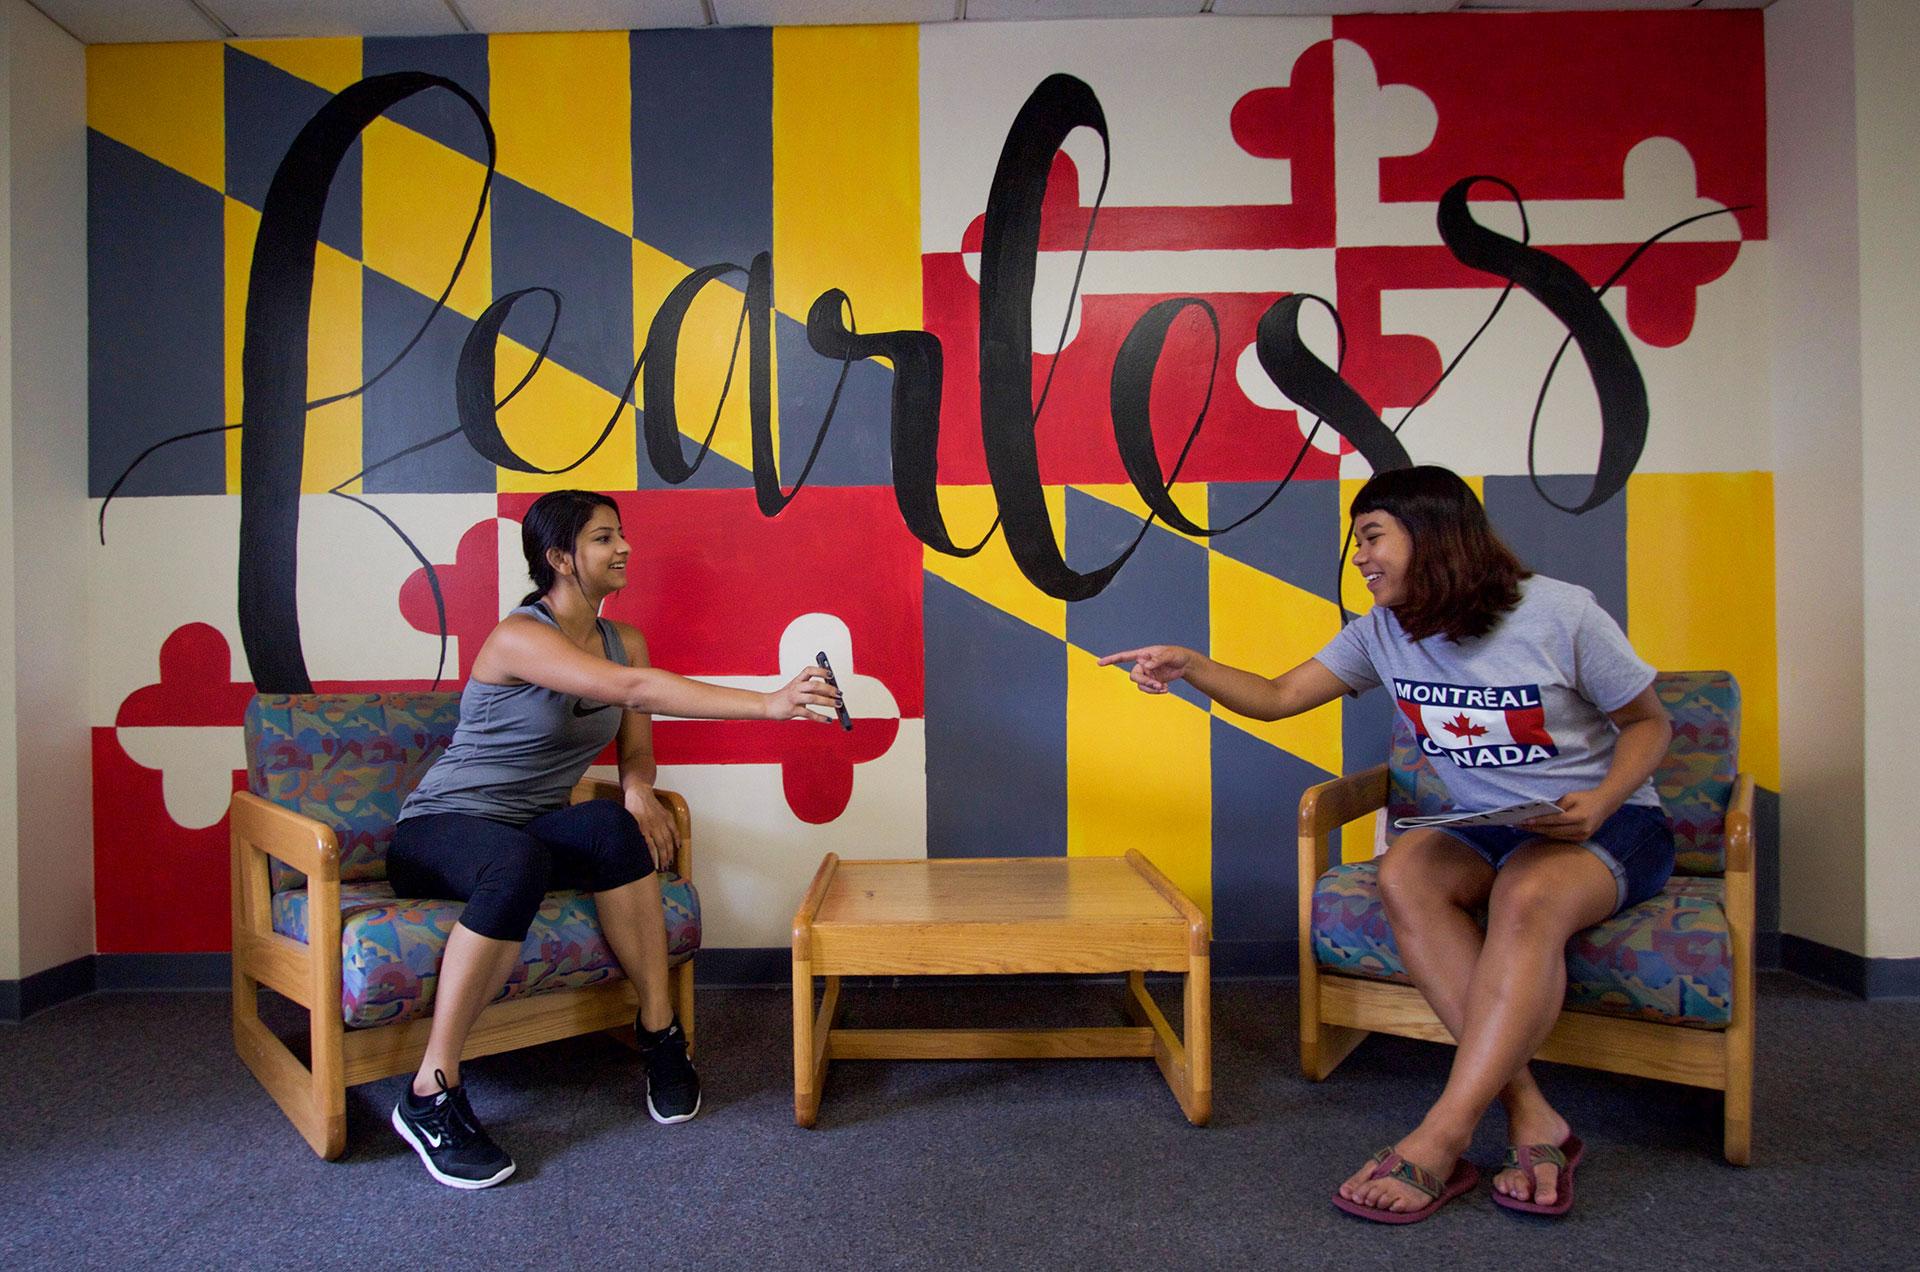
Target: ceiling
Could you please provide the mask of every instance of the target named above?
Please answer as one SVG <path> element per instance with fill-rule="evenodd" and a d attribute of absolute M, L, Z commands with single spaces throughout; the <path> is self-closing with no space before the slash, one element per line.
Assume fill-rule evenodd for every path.
<path fill-rule="evenodd" d="M 1422 12 L 1512 10 L 1649 10 L 1763 8 L 1772 0 L 30 0 L 38 9 L 83 43 L 127 43 L 245 38 L 348 36 L 415 36 L 528 31 L 615 30 L 672 27 L 944 22 L 1066 18 L 1237 15 L 1331 15 L 1367 12 Z"/>

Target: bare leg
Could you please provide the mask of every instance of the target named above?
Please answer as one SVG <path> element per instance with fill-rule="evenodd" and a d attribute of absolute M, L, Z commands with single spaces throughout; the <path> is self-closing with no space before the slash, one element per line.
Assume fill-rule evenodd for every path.
<path fill-rule="evenodd" d="M 437 1093 L 436 1069 L 444 1073 L 449 1087 L 460 1084 L 460 1056 L 475 1020 L 506 981 L 518 957 L 522 942 L 483 937 L 457 921 L 446 944 L 436 988 L 434 1013 L 428 1045 L 411 1087 L 416 1095 L 426 1096 Z"/>
<path fill-rule="evenodd" d="M 1405 969 L 1444 1025 L 1457 1039 L 1463 1026 L 1469 983 L 1485 937 L 1473 913 L 1487 901 L 1495 880 L 1495 870 L 1461 841 L 1435 830 L 1411 830 L 1400 836 L 1379 864 L 1380 892 Z M 1340 1186 L 1340 1195 L 1355 1200 L 1374 1167 L 1370 1159 Z M 1432 1163 L 1410 1157 L 1418 1165 L 1432 1169 Z"/>
<path fill-rule="evenodd" d="M 1607 917 L 1615 907 L 1616 887 L 1610 871 L 1592 854 L 1578 844 L 1538 841 L 1516 850 L 1498 874 L 1491 893 L 1487 939 L 1468 985 L 1465 1013 L 1446 1089 L 1417 1129 L 1398 1145 L 1403 1155 L 1444 1178 L 1453 1168 L 1489 1103 L 1509 1085 L 1553 1027 L 1565 995 L 1565 944 L 1572 934 Z M 1415 1209 L 1427 1200 L 1396 1179 L 1362 1183 L 1354 1199 L 1381 1209 Z M 1547 1181 L 1543 1176 L 1540 1200 L 1548 1200 Z"/>
<path fill-rule="evenodd" d="M 1434 831 L 1408 831 L 1382 860 L 1379 872 L 1380 890 L 1396 943 L 1410 976 L 1441 1020 L 1457 1038 L 1465 1017 L 1465 1000 L 1472 973 L 1485 937 L 1472 913 L 1487 902 L 1495 882 L 1495 870 L 1457 839 Z"/>
<path fill-rule="evenodd" d="M 668 956 L 660 880 L 657 874 L 649 874 L 641 879 L 595 895 L 601 930 L 627 977 L 637 988 L 640 1002 L 640 1024 L 644 1029 L 663 1030 L 674 1018 L 668 987 Z"/>
<path fill-rule="evenodd" d="M 1482 859 L 1459 840 L 1438 831 L 1417 830 L 1402 835 L 1380 864 L 1381 895 L 1407 972 L 1443 1024 L 1458 1039 L 1464 1028 L 1468 989 L 1486 937 L 1473 912 L 1486 903 L 1496 874 Z M 1559 1143 L 1570 1133 L 1566 1122 L 1544 1097 L 1528 1066 L 1523 1065 L 1500 1094 L 1512 1143 Z M 1370 1160 L 1341 1186 L 1342 1195 L 1350 1196 L 1372 1171 Z M 1517 1172 L 1502 1172 L 1494 1183 L 1504 1191 L 1527 1196 L 1510 1185 L 1521 1177 Z"/>

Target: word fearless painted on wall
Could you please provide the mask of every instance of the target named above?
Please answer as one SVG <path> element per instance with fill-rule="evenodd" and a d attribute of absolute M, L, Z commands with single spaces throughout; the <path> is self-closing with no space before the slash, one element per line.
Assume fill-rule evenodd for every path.
<path fill-rule="evenodd" d="M 364 78 L 334 96 L 303 127 L 278 166 L 264 204 L 250 269 L 242 380 L 242 441 L 238 616 L 249 665 L 262 692 L 309 692 L 296 597 L 299 497 L 307 415 L 320 406 L 362 393 L 409 355 L 450 296 L 480 228 L 495 170 L 496 141 L 485 107 L 457 82 L 421 71 Z M 1102 139 L 1103 163 L 1095 216 L 1107 184 L 1108 129 L 1099 99 L 1083 80 L 1055 73 L 1033 89 L 1005 138 L 986 203 L 979 292 L 980 429 L 999 518 L 978 543 L 957 544 L 947 528 L 938 497 L 938 446 L 944 363 L 939 338 L 924 330 L 860 332 L 847 294 L 829 288 L 810 307 L 806 332 L 813 351 L 841 362 L 841 386 L 854 361 L 880 357 L 893 365 L 890 429 L 893 486 L 901 517 L 922 543 L 945 555 L 972 556 L 1001 528 L 1023 575 L 1049 596 L 1074 601 L 1099 594 L 1127 562 L 1140 538 L 1098 569 L 1081 572 L 1066 564 L 1044 498 L 1034 430 L 1047 396 L 1033 397 L 1031 313 L 1046 187 L 1054 159 L 1070 132 L 1085 127 Z M 386 366 L 353 391 L 317 401 L 307 400 L 307 356 L 317 243 L 333 177 L 360 134 L 398 102 L 433 89 L 451 93 L 472 113 L 486 140 L 486 178 L 454 272 L 417 333 Z M 557 327 L 563 298 L 549 287 L 524 288 L 501 296 L 482 313 L 463 345 L 452 379 L 459 426 L 406 449 L 407 455 L 459 435 L 486 461 L 512 471 L 558 474 L 580 465 L 604 443 L 645 375 L 642 429 L 649 464 L 667 483 L 686 483 L 707 459 L 720 412 L 691 459 L 685 454 L 674 397 L 680 330 L 697 296 L 709 283 L 743 274 L 752 475 L 759 512 L 775 517 L 804 487 L 839 400 L 838 386 L 792 488 L 783 487 L 773 440 L 773 260 L 761 251 L 746 266 L 718 261 L 689 271 L 658 308 L 614 415 L 579 460 L 556 469 L 541 469 L 516 452 L 501 432 L 497 413 L 539 373 Z M 1569 343 L 1578 347 L 1597 395 L 1603 438 L 1591 490 L 1572 512 L 1596 508 L 1621 490 L 1643 451 L 1650 414 L 1645 386 L 1627 340 L 1599 299 L 1650 245 L 1695 217 L 1648 239 L 1597 289 L 1559 256 L 1529 245 L 1521 193 L 1498 176 L 1467 175 L 1448 188 L 1437 206 L 1439 235 L 1458 262 L 1506 281 L 1493 313 L 1517 286 L 1537 299 L 1568 332 L 1542 384 L 1540 401 Z M 1154 443 L 1152 388 L 1174 321 L 1193 310 L 1214 333 L 1208 386 L 1219 363 L 1220 322 L 1211 304 L 1197 296 L 1155 302 L 1134 322 L 1115 359 L 1109 384 L 1113 435 L 1128 477 L 1154 517 L 1191 536 L 1222 534 L 1267 507 L 1273 496 L 1228 526 L 1206 526 L 1183 512 L 1171 493 L 1183 459 L 1206 421 L 1206 403 L 1198 409 L 1179 460 L 1163 468 Z M 1410 463 L 1400 440 L 1348 380 L 1309 349 L 1300 329 L 1303 308 L 1320 304 L 1340 326 L 1335 306 L 1318 296 L 1295 292 L 1274 302 L 1257 323 L 1258 363 L 1284 394 L 1348 440 L 1375 472 Z M 495 399 L 496 345 L 513 308 L 538 295 L 549 307 L 547 333 L 528 372 L 502 398 Z M 1519 239 L 1487 229 L 1471 214 L 1470 197 L 1483 184 L 1502 189 L 1521 212 Z M 416 551 L 432 588 L 444 635 L 444 609 L 432 566 Z M 383 465 L 400 454 L 370 464 L 331 492 Z M 1083 266 L 1094 234 L 1091 217 L 1079 258 Z"/>

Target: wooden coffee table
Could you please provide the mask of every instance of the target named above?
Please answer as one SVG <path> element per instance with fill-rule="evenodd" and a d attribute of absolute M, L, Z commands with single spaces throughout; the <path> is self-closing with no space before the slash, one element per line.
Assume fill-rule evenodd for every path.
<path fill-rule="evenodd" d="M 828 1061 L 839 1059 L 993 1059 L 1153 1057 L 1190 1122 L 1204 1126 L 1210 1116 L 1209 928 L 1202 912 L 1138 851 L 1119 857 L 872 860 L 846 861 L 828 853 L 794 918 L 793 989 L 796 1121 L 805 1128 L 815 1123 Z M 969 975 L 1126 972 L 1130 1027 L 1039 1029 L 835 1029 L 842 975 Z M 1144 971 L 1184 972 L 1184 1041 L 1172 1028 L 1144 987 Z M 814 977 L 825 977 L 824 994 L 815 1009 Z"/>

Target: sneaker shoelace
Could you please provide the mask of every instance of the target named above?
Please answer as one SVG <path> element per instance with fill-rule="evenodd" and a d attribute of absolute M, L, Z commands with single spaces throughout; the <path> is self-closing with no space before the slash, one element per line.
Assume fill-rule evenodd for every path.
<path fill-rule="evenodd" d="M 468 1103 L 464 1087 L 448 1088 L 443 1073 L 436 1070 L 436 1079 L 440 1087 L 439 1097 L 427 1111 L 414 1115 L 438 1134 L 447 1148 L 462 1149 L 484 1141 L 487 1137 Z"/>
<path fill-rule="evenodd" d="M 447 1103 L 451 1110 L 451 1115 L 448 1120 L 451 1128 L 456 1128 L 453 1142 L 457 1148 L 487 1142 L 488 1137 L 471 1108 L 463 1088 L 451 1092 Z"/>
<path fill-rule="evenodd" d="M 692 1067 L 687 1055 L 685 1035 L 676 1022 L 666 1035 L 645 1049 L 645 1058 L 650 1078 L 662 1087 L 678 1087 L 686 1084 L 692 1075 Z"/>

